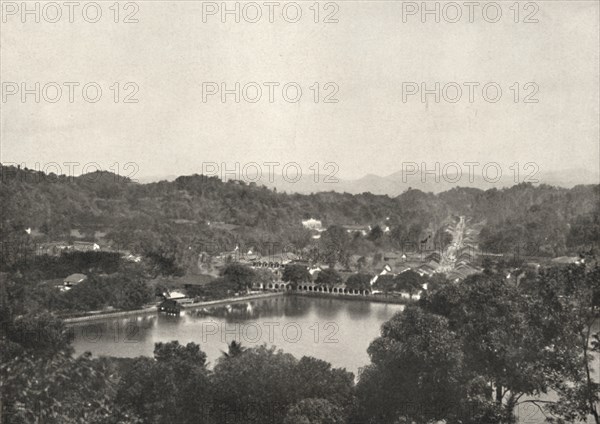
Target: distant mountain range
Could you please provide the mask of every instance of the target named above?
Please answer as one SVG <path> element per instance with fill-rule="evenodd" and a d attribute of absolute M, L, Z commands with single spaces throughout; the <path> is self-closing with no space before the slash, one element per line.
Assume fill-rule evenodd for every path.
<path fill-rule="evenodd" d="M 385 226 L 390 228 L 389 237 L 381 238 L 375 234 L 362 238 L 352 237 L 353 251 L 361 255 L 371 254 L 377 249 L 405 249 L 430 238 L 441 241 L 447 225 L 456 222 L 456 217 L 465 216 L 478 226 L 477 247 L 485 251 L 495 253 L 514 253 L 526 246 L 537 256 L 570 256 L 596 245 L 600 239 L 600 185 L 580 185 L 570 188 L 506 181 L 511 187 L 484 191 L 475 187 L 457 187 L 435 194 L 430 192 L 443 190 L 450 182 L 423 184 L 417 176 L 402 182 L 402 174 L 394 174 L 387 177 L 367 176 L 358 180 L 315 184 L 308 178 L 292 185 L 278 180 L 272 184 L 277 190 L 242 181 L 223 182 L 218 177 L 180 176 L 175 181 L 146 184 L 128 184 L 129 180 L 109 172 L 96 172 L 76 177 L 49 175 L 33 170 L 0 165 L 0 197 L 3 206 L 0 229 L 0 239 L 21 247 L 21 238 L 33 235 L 51 240 L 68 240 L 76 230 L 87 238 L 103 233 L 102 241 L 135 252 L 157 252 L 175 257 L 182 267 L 188 268 L 198 261 L 195 253 L 221 246 L 215 251 L 231 251 L 236 244 L 261 248 L 263 255 L 272 243 L 302 249 L 313 245 L 312 234 L 304 229 L 302 222 L 311 217 L 321 221 L 324 228 L 332 226 Z M 283 194 L 283 191 L 330 191 L 311 194 Z M 18 255 L 3 254 L 0 261 L 18 259 Z M 572 183 L 584 182 L 579 174 L 572 173 Z M 475 180 L 471 184 L 489 188 L 485 181 Z M 370 192 L 398 193 L 403 190 L 398 196 L 378 195 Z M 332 188 L 339 191 L 362 191 L 356 194 L 334 192 Z M 553 183 L 552 174 L 542 181 Z M 562 184 L 569 180 L 563 177 L 557 183 Z"/>
<path fill-rule="evenodd" d="M 466 169 L 464 175 L 449 174 L 444 177 L 439 175 L 437 182 L 434 174 L 423 175 L 419 173 L 412 175 L 405 174 L 401 171 L 385 176 L 370 174 L 358 179 L 340 179 L 336 182 L 324 182 L 325 177 L 321 176 L 320 181 L 315 182 L 313 175 L 305 175 L 297 182 L 286 181 L 281 175 L 275 175 L 274 181 L 270 182 L 266 174 L 255 183 L 259 185 L 264 185 L 282 192 L 307 194 L 327 191 L 344 192 L 352 194 L 358 194 L 366 192 L 394 197 L 404 192 L 410 188 L 425 192 L 440 193 L 456 187 L 470 187 L 484 189 L 509 187 L 521 182 L 530 182 L 550 185 L 569 188 L 582 184 L 600 184 L 600 174 L 584 169 L 571 169 L 559 171 L 539 172 L 533 177 L 527 180 L 527 173 L 522 173 L 517 180 L 512 172 L 506 169 L 500 179 L 494 182 L 484 179 L 481 173 L 481 168 L 476 168 L 471 182 Z M 176 175 L 161 176 L 145 177 L 138 178 L 138 182 L 145 183 L 161 181 L 175 181 Z M 489 169 L 489 175 L 494 177 L 494 169 Z M 253 175 L 245 181 L 248 183 L 255 179 Z"/>

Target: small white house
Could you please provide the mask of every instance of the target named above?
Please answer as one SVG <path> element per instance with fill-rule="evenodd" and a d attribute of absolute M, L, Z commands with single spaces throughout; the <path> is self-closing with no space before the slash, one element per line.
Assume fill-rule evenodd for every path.
<path fill-rule="evenodd" d="M 370 281 L 370 285 L 373 286 L 376 282 L 379 277 L 380 276 L 390 274 L 392 273 L 392 271 L 391 267 L 387 264 L 385 264 L 381 272 L 373 277 Z"/>
<path fill-rule="evenodd" d="M 79 273 L 75 273 L 66 277 L 63 281 L 63 285 L 61 289 L 63 291 L 67 291 L 71 289 L 73 287 L 79 284 L 87 279 L 86 275 Z"/>
<path fill-rule="evenodd" d="M 186 298 L 187 296 L 183 293 L 176 291 L 172 291 L 167 293 L 166 298 L 174 300 Z"/>
<path fill-rule="evenodd" d="M 315 267 L 313 267 L 308 270 L 311 276 L 318 272 L 322 271 L 322 268 L 319 266 Z"/>
<path fill-rule="evenodd" d="M 315 218 L 311 218 L 306 220 L 302 220 L 302 223 L 303 227 L 310 230 L 323 231 L 322 224 L 321 220 L 313 219 Z"/>

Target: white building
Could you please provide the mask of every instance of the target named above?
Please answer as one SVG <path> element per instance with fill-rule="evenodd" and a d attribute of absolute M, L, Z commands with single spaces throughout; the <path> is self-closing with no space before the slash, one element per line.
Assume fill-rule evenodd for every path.
<path fill-rule="evenodd" d="M 302 224 L 304 228 L 306 228 L 310 230 L 320 231 L 324 231 L 321 220 L 313 219 L 315 218 L 311 218 L 306 220 L 302 220 Z"/>
<path fill-rule="evenodd" d="M 392 270 L 390 266 L 387 264 L 385 264 L 381 272 L 373 277 L 370 281 L 370 285 L 373 286 L 376 282 L 379 277 L 380 276 L 390 274 L 392 274 Z"/>

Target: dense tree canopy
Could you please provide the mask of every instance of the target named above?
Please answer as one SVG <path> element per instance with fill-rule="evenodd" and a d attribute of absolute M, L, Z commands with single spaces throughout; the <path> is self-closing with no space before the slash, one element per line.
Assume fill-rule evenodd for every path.
<path fill-rule="evenodd" d="M 381 334 L 367 349 L 372 363 L 362 369 L 357 386 L 351 373 L 316 358 L 293 356 L 266 346 L 246 348 L 235 341 L 210 370 L 199 344 L 157 343 L 153 358 L 141 357 L 132 359 L 72 357 L 71 334 L 57 318 L 47 313 L 31 314 L 25 293 L 1 280 L 2 304 L 0 334 L 1 411 L 6 422 L 91 423 L 265 423 L 336 423 L 351 422 L 391 424 L 415 422 L 432 424 L 442 420 L 450 424 L 515 424 L 515 411 L 525 407 L 541 408 L 558 423 L 571 423 L 591 416 L 596 422 L 600 387 L 594 376 L 598 369 L 591 355 L 599 355 L 600 343 L 595 322 L 600 301 L 600 275 L 596 257 L 587 255 L 577 264 L 546 269 L 524 277 L 508 279 L 493 267 L 487 272 L 456 283 L 440 282 L 437 287 L 423 293 L 420 303 L 408 306 L 383 325 Z M 540 401 L 539 397 L 552 390 L 557 396 Z"/>
<path fill-rule="evenodd" d="M 357 273 L 349 276 L 346 282 L 346 287 L 351 290 L 367 290 L 371 288 L 370 283 L 372 277 L 370 274 L 362 273 Z"/>
<path fill-rule="evenodd" d="M 318 273 L 315 283 L 322 286 L 332 287 L 342 282 L 342 277 L 335 269 L 329 268 L 323 270 Z"/>
<path fill-rule="evenodd" d="M 269 255 L 276 251 L 299 251 L 310 247 L 314 258 L 331 265 L 340 264 L 348 267 L 351 254 L 365 255 L 381 249 L 418 250 L 424 234 L 434 232 L 436 241 L 442 248 L 450 241 L 444 229 L 452 216 L 465 215 L 482 224 L 480 248 L 495 253 L 527 253 L 531 256 L 554 256 L 573 253 L 598 243 L 599 186 L 579 186 L 569 189 L 523 184 L 502 190 L 492 189 L 485 191 L 468 188 L 456 188 L 437 195 L 410 190 L 394 198 L 366 193 L 355 195 L 330 192 L 307 195 L 279 193 L 265 188 L 198 175 L 180 177 L 172 182 L 138 184 L 108 173 L 101 173 L 74 178 L 47 176 L 34 171 L 2 166 L 0 193 L 3 211 L 0 235 L 3 242 L 1 268 L 13 267 L 35 248 L 24 230 L 31 227 L 38 231 L 35 242 L 73 240 L 72 231 L 78 231 L 88 240 L 94 240 L 96 231 L 106 233 L 105 240 L 114 249 L 127 250 L 146 255 L 156 274 L 177 274 L 196 267 L 200 253 L 209 254 L 253 247 L 258 254 Z M 328 229 L 318 241 L 312 241 L 310 231 L 302 227 L 301 221 L 308 216 L 320 218 Z M 372 225 L 371 233 L 366 236 L 348 234 L 343 225 Z M 381 235 L 384 221 L 391 231 Z"/>
<path fill-rule="evenodd" d="M 207 258 L 228 250 L 229 260 L 220 277 L 194 289 L 199 297 L 222 298 L 247 289 L 270 276 L 232 261 L 234 245 L 255 246 L 258 253 L 269 253 L 274 242 L 299 249 L 310 248 L 311 258 L 332 265 L 319 273 L 317 284 L 332 286 L 342 281 L 333 266 L 350 267 L 352 255 L 358 255 L 357 267 L 367 268 L 370 255 L 373 267 L 383 261 L 382 251 L 391 248 L 414 250 L 431 235 L 447 246 L 446 226 L 458 216 L 467 216 L 480 227 L 479 244 L 487 251 L 549 257 L 570 254 L 598 243 L 599 186 L 580 186 L 569 189 L 524 184 L 501 190 L 454 189 L 438 195 L 410 190 L 397 197 L 327 193 L 304 195 L 277 193 L 269 189 L 194 175 L 163 183 L 136 184 L 107 173 L 71 178 L 1 167 L 0 198 L 3 208 L 0 236 L 2 244 L 0 283 L 0 408 L 3 422 L 65 424 L 164 423 L 338 423 L 352 420 L 363 423 L 432 423 L 442 420 L 449 424 L 515 423 L 515 408 L 530 404 L 553 414 L 556 423 L 570 423 L 590 416 L 598 423 L 599 382 L 593 375 L 599 371 L 592 358 L 600 353 L 597 319 L 600 302 L 600 275 L 595 257 L 586 255 L 579 263 L 539 271 L 525 270 L 523 263 L 490 260 L 482 273 L 451 284 L 442 277 L 425 280 L 412 271 L 379 277 L 374 288 L 386 292 L 398 290 L 416 292 L 426 280 L 429 286 L 418 305 L 412 305 L 386 323 L 367 351 L 372 362 L 362 370 L 356 387 L 353 374 L 311 357 L 296 358 L 275 348 L 231 346 L 210 371 L 200 345 L 174 342 L 156 345 L 154 356 L 129 359 L 74 357 L 69 332 L 52 311 L 71 313 L 107 308 L 134 309 L 153 298 L 146 279 L 164 275 L 180 275 L 197 265 L 200 253 Z M 117 252 L 85 252 L 38 256 L 34 242 L 73 241 L 73 231 L 92 241 L 100 231 L 113 249 L 124 249 L 144 255 L 143 265 L 125 264 Z M 50 281 L 76 272 L 87 274 L 89 279 L 62 293 Z M 305 265 L 286 267 L 282 279 L 297 284 L 311 279 Z M 317 240 L 300 222 L 309 216 L 320 218 L 327 228 Z M 371 279 L 367 273 L 353 275 L 347 282 L 348 288 L 363 289 Z M 373 225 L 369 236 L 348 233 L 345 225 Z M 541 403 L 536 399 L 552 390 L 557 397 Z M 386 234 L 380 229 L 384 222 L 392 230 Z M 507 278 L 507 270 L 513 270 L 516 277 Z"/>
<path fill-rule="evenodd" d="M 325 399 L 305 399 L 291 406 L 282 424 L 343 424 L 346 422 L 343 410 Z"/>
<path fill-rule="evenodd" d="M 372 364 L 362 371 L 357 391 L 362 409 L 358 415 L 365 423 L 395 423 L 398 417 L 406 417 L 409 421 L 428 422 L 448 418 L 448 411 L 452 406 L 459 405 L 465 393 L 456 389 L 462 377 L 462 355 L 458 336 L 450 330 L 449 323 L 445 318 L 424 312 L 421 308 L 412 306 L 395 316 L 383 326 L 381 336 L 372 343 L 368 350 Z"/>
<path fill-rule="evenodd" d="M 231 423 L 262 423 L 267 422 L 282 423 L 289 408 L 299 400 L 307 398 L 322 398 L 340 407 L 346 407 L 352 403 L 353 389 L 353 375 L 344 370 L 332 369 L 330 364 L 313 358 L 296 359 L 291 355 L 262 346 L 249 349 L 238 355 L 227 357 L 217 363 L 214 370 L 214 403 L 223 414 L 230 413 Z"/>
<path fill-rule="evenodd" d="M 208 370 L 206 368 L 206 354 L 202 352 L 197 344 L 191 343 L 181 347 L 177 341 L 168 343 L 159 343 L 155 346 L 154 359 L 141 357 L 135 359 L 133 364 L 120 382 L 117 392 L 116 401 L 123 411 L 127 411 L 139 417 L 146 423 L 198 424 L 211 422 L 209 412 L 211 405 L 211 389 Z"/>
<path fill-rule="evenodd" d="M 395 286 L 396 290 L 410 293 L 411 294 L 415 293 L 421 290 L 422 286 L 427 280 L 421 276 L 416 272 L 412 270 L 408 270 L 397 275 L 394 279 Z"/>
<path fill-rule="evenodd" d="M 237 263 L 231 263 L 224 269 L 223 274 L 224 279 L 235 286 L 239 290 L 245 290 L 251 287 L 256 278 L 256 271 L 248 266 L 243 264 Z"/>
<path fill-rule="evenodd" d="M 283 281 L 292 283 L 295 285 L 308 282 L 311 280 L 311 276 L 306 266 L 298 264 L 292 264 L 286 266 L 283 273 L 282 278 Z"/>

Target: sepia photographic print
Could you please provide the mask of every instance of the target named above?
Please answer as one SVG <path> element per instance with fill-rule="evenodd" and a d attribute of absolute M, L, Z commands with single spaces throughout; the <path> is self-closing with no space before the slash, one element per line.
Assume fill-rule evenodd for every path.
<path fill-rule="evenodd" d="M 403 1 L 399 0 L 0 0 L 0 424 L 600 424 L 600 0 Z"/>

